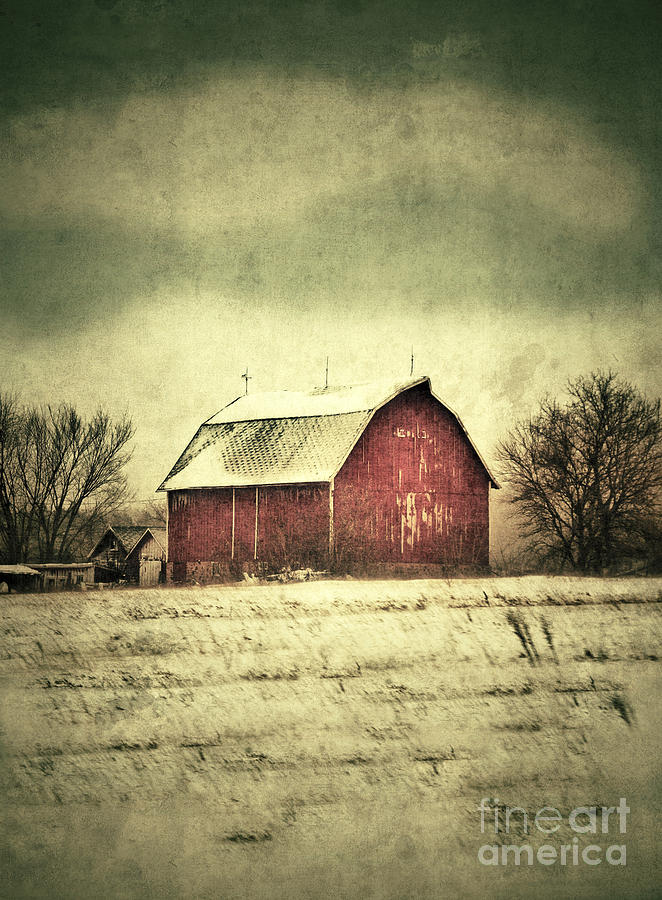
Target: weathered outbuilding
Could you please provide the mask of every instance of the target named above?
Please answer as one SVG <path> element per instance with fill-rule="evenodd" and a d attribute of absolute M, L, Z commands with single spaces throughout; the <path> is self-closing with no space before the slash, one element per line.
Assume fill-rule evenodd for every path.
<path fill-rule="evenodd" d="M 61 590 L 66 590 L 78 587 L 82 585 L 91 585 L 109 583 L 115 580 L 114 573 L 111 569 L 97 562 L 78 562 L 74 563 L 35 563 L 30 565 L 36 570 L 40 572 L 43 580 L 42 584 L 44 591 Z"/>
<path fill-rule="evenodd" d="M 34 568 L 21 564 L 0 564 L 0 593 L 7 593 L 10 591 L 18 591 L 23 592 L 40 590 L 42 582 L 42 574 Z"/>
<path fill-rule="evenodd" d="M 124 578 L 145 587 L 157 584 L 163 579 L 167 548 L 166 529 L 149 526 L 132 526 L 111 526 L 104 533 L 88 556 L 88 560 L 96 561 L 112 569 L 118 578 Z"/>
<path fill-rule="evenodd" d="M 277 392 L 242 396 L 203 423 L 158 490 L 168 493 L 168 569 L 171 579 L 204 578 L 223 573 L 230 565 L 265 563 L 271 566 L 321 566 L 330 562 L 400 562 L 487 566 L 489 561 L 489 493 L 498 485 L 456 414 L 433 394 L 429 378 L 421 377 L 395 384 L 378 383 L 300 392 Z"/>

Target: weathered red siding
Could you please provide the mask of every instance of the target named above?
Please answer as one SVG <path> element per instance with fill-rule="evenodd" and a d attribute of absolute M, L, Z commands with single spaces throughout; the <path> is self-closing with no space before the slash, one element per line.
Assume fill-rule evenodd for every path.
<path fill-rule="evenodd" d="M 232 511 L 232 489 L 176 491 L 168 493 L 168 559 L 173 564 L 198 561 L 212 561 L 230 558 Z"/>
<path fill-rule="evenodd" d="M 337 554 L 367 560 L 390 560 L 488 565 L 489 551 L 489 480 L 484 468 L 454 417 L 430 395 L 425 386 L 418 386 L 403 393 L 377 412 L 350 454 L 335 480 L 334 505 L 334 526 Z"/>
<path fill-rule="evenodd" d="M 272 486 L 238 488 L 234 489 L 234 554 L 232 544 L 233 488 L 177 491 L 169 492 L 168 558 L 175 570 L 181 563 L 244 561 L 255 559 L 256 517 L 256 498 L 257 502 L 257 559 L 277 565 L 313 565 L 325 560 L 328 552 L 329 512 L 328 485 Z"/>
<path fill-rule="evenodd" d="M 277 565 L 306 566 L 315 567 L 326 564 L 328 552 L 329 528 L 329 484 L 261 488 L 259 495 L 259 530 L 258 553 L 259 559 Z"/>

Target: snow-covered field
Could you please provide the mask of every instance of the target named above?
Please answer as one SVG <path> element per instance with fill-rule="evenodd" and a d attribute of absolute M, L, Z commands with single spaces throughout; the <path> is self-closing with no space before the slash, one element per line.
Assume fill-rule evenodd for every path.
<path fill-rule="evenodd" d="M 662 579 L 612 580 L 532 577 L 517 579 L 386 581 L 342 581 L 6 596 L 1 600 L 1 743 L 4 846 L 0 890 L 5 897 L 84 898 L 230 898 L 655 897 L 662 873 L 655 863 L 660 790 Z M 482 866 L 476 854 L 483 844 L 571 844 L 574 837 L 583 845 L 627 844 L 627 864 Z M 543 807 L 556 807 L 564 818 L 558 833 L 523 833 L 521 813 L 510 835 L 481 833 L 480 799 L 534 813 Z M 615 806 L 623 796 L 631 810 L 626 834 L 577 834 L 568 826 L 568 813 L 577 806 Z"/>

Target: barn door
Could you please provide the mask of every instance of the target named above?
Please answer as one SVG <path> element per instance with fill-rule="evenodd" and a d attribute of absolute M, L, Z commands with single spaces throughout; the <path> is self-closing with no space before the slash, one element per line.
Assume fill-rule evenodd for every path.
<path fill-rule="evenodd" d="M 142 586 L 151 586 L 159 584 L 162 563 L 160 559 L 154 559 L 140 558 L 139 584 Z"/>

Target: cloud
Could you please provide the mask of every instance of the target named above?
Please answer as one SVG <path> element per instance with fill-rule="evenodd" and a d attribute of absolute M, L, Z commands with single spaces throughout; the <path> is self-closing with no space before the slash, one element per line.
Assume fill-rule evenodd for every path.
<path fill-rule="evenodd" d="M 222 232 L 227 228 L 279 224 L 298 217 L 307 206 L 329 194 L 368 188 L 405 171 L 424 172 L 429 180 L 442 184 L 454 176 L 483 191 L 496 187 L 583 232 L 625 232 L 640 211 L 642 184 L 635 166 L 604 144 L 570 110 L 515 98 L 458 81 L 362 93 L 320 78 L 290 80 L 263 69 L 244 76 L 220 75 L 197 87 L 132 94 L 112 112 L 89 104 L 37 110 L 14 117 L 3 154 L 1 206 L 6 215 L 25 221 L 43 222 L 65 218 L 87 223 L 92 218 L 171 230 L 187 236 Z"/>
<path fill-rule="evenodd" d="M 255 374 L 253 389 L 315 384 L 329 353 L 333 380 L 354 381 L 407 372 L 412 344 L 418 370 L 432 375 L 439 393 L 460 413 L 486 455 L 504 425 L 530 408 L 545 390 L 559 391 L 565 379 L 621 354 L 627 376 L 656 390 L 651 336 L 659 325 L 649 262 L 646 181 L 639 169 L 568 108 L 479 87 L 465 80 L 363 88 L 314 76 L 292 79 L 265 68 L 242 74 L 216 74 L 194 87 L 135 92 L 113 105 L 73 102 L 15 115 L 0 157 L 0 206 L 8 225 L 0 255 L 7 308 L 3 327 L 10 358 L 4 381 L 39 399 L 66 397 L 92 409 L 101 398 L 118 413 L 128 406 L 140 424 L 134 478 L 147 492 L 198 422 L 232 397 L 246 363 Z"/>

